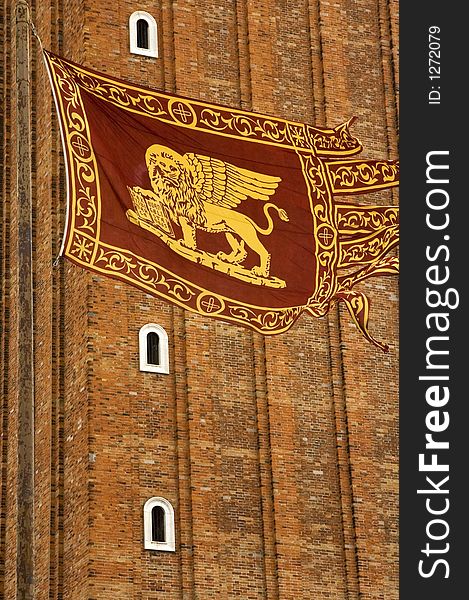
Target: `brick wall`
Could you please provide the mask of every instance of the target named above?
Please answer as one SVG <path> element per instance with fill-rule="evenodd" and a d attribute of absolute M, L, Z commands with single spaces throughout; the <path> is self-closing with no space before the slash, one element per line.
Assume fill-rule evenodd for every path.
<path fill-rule="evenodd" d="M 57 121 L 38 46 L 33 42 L 33 173 L 35 212 L 36 554 L 37 600 L 217 599 L 319 600 L 394 599 L 398 597 L 397 529 L 398 303 L 396 278 L 381 278 L 362 285 L 372 300 L 371 330 L 392 346 L 388 356 L 365 341 L 342 308 L 324 319 L 303 316 L 290 332 L 268 339 L 245 329 L 184 312 L 121 283 L 90 274 L 61 259 L 54 268 L 64 221 L 65 183 Z M 44 46 L 68 58 L 128 80 L 193 97 L 332 127 L 356 114 L 359 118 L 352 131 L 362 140 L 366 156 L 397 158 L 397 64 L 398 4 L 393 0 L 326 1 L 322 0 L 155 0 L 151 1 L 43 0 L 32 2 L 32 13 Z M 5 40 L 0 68 L 2 145 L 2 357 L 0 598 L 15 598 L 16 392 L 16 331 L 14 90 L 12 86 L 14 48 L 10 40 L 13 0 L 1 0 L 0 21 Z M 176 553 L 151 552 L 143 548 L 142 507 L 149 496 L 165 496 L 176 510 Z M 170 375 L 142 374 L 138 368 L 138 329 L 147 322 L 160 323 L 168 333 L 170 342 Z M 128 54 L 128 18 L 134 10 L 148 10 L 159 23 L 159 60 Z M 398 203 L 395 191 L 361 198 L 364 203 Z"/>

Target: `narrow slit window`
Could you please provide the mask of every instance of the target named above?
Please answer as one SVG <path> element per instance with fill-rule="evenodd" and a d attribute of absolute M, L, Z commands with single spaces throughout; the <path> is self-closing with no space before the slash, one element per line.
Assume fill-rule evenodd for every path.
<path fill-rule="evenodd" d="M 168 336 L 164 328 L 157 324 L 153 323 L 149 323 L 140 327 L 139 334 L 139 354 L 140 370 L 147 372 L 165 374 L 169 374 L 169 345 Z"/>
<path fill-rule="evenodd" d="M 143 508 L 144 530 L 144 548 L 150 550 L 174 552 L 176 548 L 175 522 L 174 509 L 170 502 L 164 498 L 160 497 L 152 497 L 146 501 Z"/>
<path fill-rule="evenodd" d="M 155 506 L 152 510 L 152 542 L 164 543 L 166 542 L 165 525 L 165 512 L 162 506 Z"/>
<path fill-rule="evenodd" d="M 138 19 L 137 24 L 137 44 L 138 48 L 148 50 L 149 48 L 149 26 L 148 22 L 144 19 Z"/>
<path fill-rule="evenodd" d="M 152 15 L 145 11 L 136 11 L 129 16 L 129 40 L 131 53 L 154 58 L 158 58 L 158 30 L 157 23 Z"/>
<path fill-rule="evenodd" d="M 150 365 L 160 365 L 159 350 L 159 335 L 153 331 L 147 334 L 147 363 Z"/>

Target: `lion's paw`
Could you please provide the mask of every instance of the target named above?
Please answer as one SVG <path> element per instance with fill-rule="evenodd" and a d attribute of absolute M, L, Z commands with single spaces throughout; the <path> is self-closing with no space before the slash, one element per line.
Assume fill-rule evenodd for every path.
<path fill-rule="evenodd" d="M 261 268 L 260 266 L 254 266 L 251 270 L 251 272 L 255 275 L 259 277 L 268 278 L 269 276 L 268 272 L 266 272 L 266 270 Z"/>
<path fill-rule="evenodd" d="M 191 242 L 191 243 L 188 244 L 185 240 L 181 239 L 177 241 L 180 243 L 178 244 L 184 248 L 191 250 L 197 250 L 197 248 L 196 244 Z"/>

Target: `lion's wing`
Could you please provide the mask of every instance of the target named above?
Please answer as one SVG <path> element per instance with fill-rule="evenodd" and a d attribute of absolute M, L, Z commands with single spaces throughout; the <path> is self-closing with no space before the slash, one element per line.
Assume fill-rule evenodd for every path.
<path fill-rule="evenodd" d="M 267 175 L 244 169 L 214 158 L 192 153 L 186 153 L 185 157 L 189 164 L 192 177 L 192 184 L 198 197 L 207 202 L 229 208 L 233 208 L 249 197 L 255 199 L 267 201 L 275 192 L 281 178 Z"/>

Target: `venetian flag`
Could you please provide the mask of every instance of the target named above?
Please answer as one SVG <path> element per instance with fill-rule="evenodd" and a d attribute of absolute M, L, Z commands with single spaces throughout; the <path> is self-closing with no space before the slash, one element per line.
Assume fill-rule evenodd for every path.
<path fill-rule="evenodd" d="M 81 267 L 124 281 L 190 311 L 243 325 L 267 335 L 287 331 L 304 311 L 320 318 L 337 302 L 344 302 L 364 336 L 384 350 L 388 348 L 372 338 L 368 331 L 369 299 L 355 287 L 367 277 L 398 273 L 397 257 L 386 255 L 398 242 L 398 210 L 395 206 L 354 205 L 350 195 L 398 186 L 398 163 L 387 160 L 362 160 L 354 158 L 363 148 L 349 130 L 352 120 L 332 129 L 319 129 L 308 124 L 284 120 L 168 94 L 125 82 L 44 52 L 58 112 L 67 167 L 68 209 L 62 254 Z"/>

